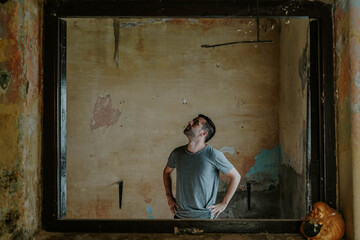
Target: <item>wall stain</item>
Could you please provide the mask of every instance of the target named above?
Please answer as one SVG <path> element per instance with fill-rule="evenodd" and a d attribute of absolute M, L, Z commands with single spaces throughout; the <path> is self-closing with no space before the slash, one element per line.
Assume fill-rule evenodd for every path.
<path fill-rule="evenodd" d="M 137 43 L 135 47 L 136 50 L 140 51 L 144 51 L 144 39 L 142 38 L 140 38 Z"/>
<path fill-rule="evenodd" d="M 115 42 L 114 47 L 115 45 L 114 52 L 114 60 L 116 67 L 119 67 L 119 51 L 120 35 L 120 20 L 119 18 L 115 18 L 113 22 L 114 34 L 114 40 Z"/>
<path fill-rule="evenodd" d="M 15 171 L 3 171 L 1 176 L 0 174 L 0 193 L 4 193 L 8 191 L 9 191 L 9 194 L 13 194 L 13 193 L 17 192 L 18 188 L 18 180 L 20 176 L 19 172 Z"/>
<path fill-rule="evenodd" d="M 9 231 L 9 233 L 12 233 L 16 230 L 17 226 L 17 222 L 19 221 L 21 215 L 19 211 L 14 209 L 11 209 L 5 216 L 5 224 Z"/>
<path fill-rule="evenodd" d="M 110 96 L 111 95 L 104 96 L 100 95 L 97 100 L 94 106 L 93 114 L 91 120 L 90 126 L 90 130 L 92 131 L 99 128 L 104 126 L 108 127 L 116 123 L 120 117 L 121 113 L 119 109 L 112 108 L 112 102 Z"/>
<path fill-rule="evenodd" d="M 291 167 L 285 164 L 281 164 L 279 172 L 281 176 L 280 189 L 280 194 L 281 218 L 296 218 L 301 219 L 305 217 L 306 213 L 306 201 L 305 194 L 298 194 L 307 192 L 303 183 L 304 179 L 304 174 L 299 174 Z"/>
<path fill-rule="evenodd" d="M 146 182 L 142 184 L 138 191 L 138 194 L 142 196 L 143 196 L 144 200 L 145 203 L 150 204 L 152 202 L 152 198 L 149 197 L 149 195 L 151 191 L 151 185 L 147 182 Z"/>
<path fill-rule="evenodd" d="M 307 33 L 306 39 L 306 43 L 301 56 L 299 60 L 299 75 L 301 80 L 302 92 L 303 97 L 306 84 L 309 80 L 310 72 L 310 67 L 309 50 L 308 45 L 309 47 L 308 41 L 309 43 L 308 35 Z M 309 31 L 309 26 L 307 31 L 308 33 Z"/>
<path fill-rule="evenodd" d="M 91 202 L 91 204 L 94 204 L 96 216 L 98 218 L 105 217 L 109 216 L 109 212 L 112 211 L 113 207 L 113 203 L 111 200 L 107 199 L 96 199 L 94 203 L 94 201 Z"/>

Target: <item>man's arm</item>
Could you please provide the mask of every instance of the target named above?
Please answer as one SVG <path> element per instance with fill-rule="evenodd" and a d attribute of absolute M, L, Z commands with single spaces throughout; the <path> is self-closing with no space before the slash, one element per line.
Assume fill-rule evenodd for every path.
<path fill-rule="evenodd" d="M 222 201 L 219 203 L 212 206 L 206 207 L 213 210 L 210 212 L 214 215 L 215 213 L 215 220 L 219 215 L 219 214 L 225 210 L 232 197 L 236 191 L 241 179 L 241 177 L 237 170 L 234 168 L 224 175 L 225 176 L 230 178 L 230 181 L 225 195 Z"/>
<path fill-rule="evenodd" d="M 163 180 L 166 193 L 166 195 L 168 203 L 170 209 L 173 214 L 177 213 L 177 209 L 178 205 L 176 202 L 175 198 L 173 197 L 172 190 L 172 183 L 170 174 L 173 172 L 174 168 L 170 168 L 167 164 L 163 172 Z"/>

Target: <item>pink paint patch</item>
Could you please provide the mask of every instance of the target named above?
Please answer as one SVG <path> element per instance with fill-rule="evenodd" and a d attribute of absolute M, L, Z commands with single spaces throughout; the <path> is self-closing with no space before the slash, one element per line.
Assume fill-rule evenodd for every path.
<path fill-rule="evenodd" d="M 145 203 L 150 204 L 152 201 L 152 199 L 150 198 L 146 198 L 145 201 Z"/>
<path fill-rule="evenodd" d="M 90 125 L 90 130 L 92 131 L 96 129 L 104 126 L 108 127 L 116 123 L 118 120 L 121 114 L 120 110 L 112 108 L 112 102 L 109 94 L 106 96 L 99 96 L 94 106 L 93 114 Z"/>

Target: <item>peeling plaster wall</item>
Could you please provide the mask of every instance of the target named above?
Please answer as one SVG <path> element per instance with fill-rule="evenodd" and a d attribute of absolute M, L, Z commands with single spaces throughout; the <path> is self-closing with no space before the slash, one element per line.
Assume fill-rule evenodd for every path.
<path fill-rule="evenodd" d="M 261 24 L 262 38 L 275 40 L 274 44 L 238 44 L 211 49 L 201 48 L 201 44 L 213 44 L 243 40 L 256 39 L 256 22 L 252 19 L 71 19 L 67 20 L 67 95 L 67 217 L 82 218 L 172 218 L 167 206 L 162 180 L 162 171 L 173 148 L 188 143 L 182 132 L 188 122 L 199 113 L 209 115 L 217 125 L 217 134 L 210 144 L 221 150 L 244 177 L 239 190 L 246 190 L 246 174 L 254 167 L 250 175 L 264 184 L 265 175 L 271 178 L 271 171 L 262 167 L 261 162 L 269 156 L 279 156 L 278 145 L 278 86 L 279 82 L 278 47 L 279 28 L 276 20 L 263 20 Z M 118 208 L 118 188 L 116 183 L 119 179 L 124 181 L 122 209 Z M 224 191 L 225 179 L 221 179 L 220 191 Z M 254 165 L 258 158 L 258 167 Z"/>
<path fill-rule="evenodd" d="M 42 1 L 18 1 L 14 0 L 0 3 L 0 154 L 0 239 L 27 239 L 38 229 L 40 222 L 40 157 L 41 123 L 41 51 Z"/>
<path fill-rule="evenodd" d="M 306 168 L 305 168 L 307 148 L 307 84 L 309 72 L 309 50 L 308 46 L 309 32 L 309 20 L 299 19 L 285 19 L 281 21 L 280 46 L 280 92 L 279 96 L 280 146 L 280 202 L 282 218 L 303 218 L 306 214 L 306 177 Z"/>
<path fill-rule="evenodd" d="M 359 108 L 360 104 L 360 50 L 359 46 L 360 32 L 360 16 L 359 18 L 360 6 L 359 1 L 345 0 L 335 1 L 334 12 L 334 22 L 335 65 L 337 125 L 337 146 L 339 177 L 339 187 L 340 209 L 344 216 L 346 227 L 346 235 L 348 239 L 360 239 L 360 193 L 359 189 L 360 179 L 359 173 L 360 169 L 360 112 Z"/>

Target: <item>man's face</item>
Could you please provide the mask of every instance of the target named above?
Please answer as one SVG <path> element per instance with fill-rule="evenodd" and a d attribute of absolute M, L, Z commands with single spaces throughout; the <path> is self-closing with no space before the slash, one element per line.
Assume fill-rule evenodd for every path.
<path fill-rule="evenodd" d="M 187 126 L 184 130 L 184 134 L 189 137 L 199 137 L 202 133 L 203 135 L 205 131 L 202 129 L 203 125 L 206 121 L 205 119 L 200 117 L 196 117 L 191 121 L 189 121 Z"/>

